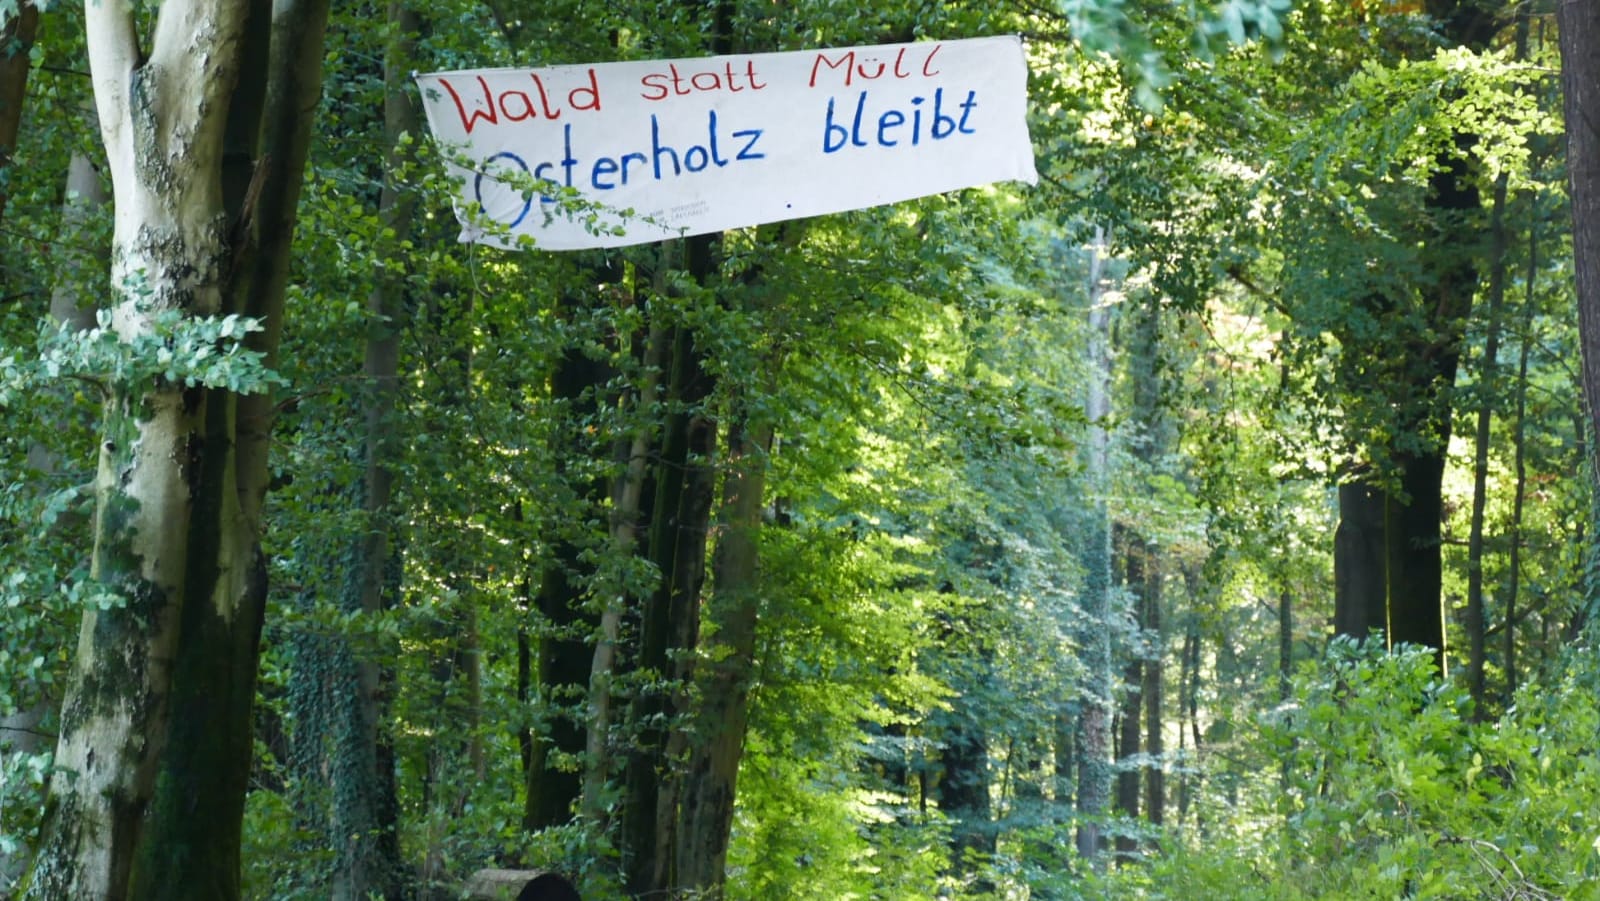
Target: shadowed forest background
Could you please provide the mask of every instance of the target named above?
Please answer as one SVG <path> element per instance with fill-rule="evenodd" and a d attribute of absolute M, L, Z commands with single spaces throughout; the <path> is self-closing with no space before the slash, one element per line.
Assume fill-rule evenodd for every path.
<path fill-rule="evenodd" d="M 685 0 L 405 2 L 98 0 L 81 7 L 0 1 L 0 899 L 444 899 L 484 868 L 556 870 L 594 899 L 1600 899 L 1600 564 L 1594 457 L 1600 313 L 1600 3 L 1374 0 L 880 2 Z M 602 252 L 507 252 L 459 243 L 443 161 L 422 130 L 413 72 L 794 50 L 999 34 L 1024 36 L 1039 186 L 993 185 L 880 208 Z"/>

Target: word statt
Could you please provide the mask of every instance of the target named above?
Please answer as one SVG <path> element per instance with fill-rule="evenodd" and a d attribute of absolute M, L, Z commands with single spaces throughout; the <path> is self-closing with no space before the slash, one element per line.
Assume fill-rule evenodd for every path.
<path fill-rule="evenodd" d="M 1026 65 L 1019 39 L 998 37 L 855 48 L 545 68 L 455 71 L 418 75 L 431 131 L 453 156 L 461 187 L 456 209 L 464 227 L 462 239 L 513 248 L 524 234 L 543 250 L 613 247 L 869 207 L 1004 180 L 1037 181 L 1026 123 Z"/>

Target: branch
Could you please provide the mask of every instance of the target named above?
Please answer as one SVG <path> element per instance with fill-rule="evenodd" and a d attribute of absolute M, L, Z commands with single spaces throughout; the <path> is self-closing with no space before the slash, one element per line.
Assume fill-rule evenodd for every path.
<path fill-rule="evenodd" d="M 116 166 L 129 160 L 123 140 L 131 126 L 129 99 L 134 72 L 143 64 L 143 58 L 138 43 L 134 14 L 130 0 L 85 0 L 85 30 L 96 104 L 108 156 Z"/>

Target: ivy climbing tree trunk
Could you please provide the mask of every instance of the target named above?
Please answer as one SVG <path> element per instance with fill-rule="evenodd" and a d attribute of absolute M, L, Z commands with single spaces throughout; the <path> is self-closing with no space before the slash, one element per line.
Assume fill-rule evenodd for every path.
<path fill-rule="evenodd" d="M 65 701 L 47 821 L 25 898 L 238 898 L 240 831 L 252 743 L 250 720 L 267 580 L 260 535 L 271 405 L 261 394 L 241 395 L 223 378 L 211 389 L 160 378 L 109 386 L 97 484 L 92 577 L 119 600 L 85 614 Z M 97 0 L 84 7 L 94 90 L 116 205 L 112 265 L 116 334 L 128 344 L 150 335 L 163 315 L 187 325 L 199 317 L 236 313 L 258 318 L 264 327 L 251 343 L 269 362 L 279 336 L 290 239 L 320 78 L 327 5 L 321 0 L 238 3 L 179 0 L 161 5 L 148 40 L 140 42 L 136 9 L 126 0 Z M 232 151 L 247 151 L 253 166 L 229 166 Z"/>
<path fill-rule="evenodd" d="M 395 464 L 400 450 L 395 422 L 400 379 L 400 342 L 406 322 L 405 263 L 398 250 L 409 242 L 414 216 L 415 196 L 394 183 L 395 174 L 409 155 L 402 143 L 404 135 L 416 135 L 420 118 L 410 94 L 409 73 L 420 23 L 417 13 L 400 2 L 390 2 L 387 11 L 389 39 L 384 62 L 385 176 L 379 198 L 378 220 L 393 237 L 394 257 L 380 272 L 367 298 L 368 333 L 364 351 L 363 442 L 365 456 L 359 515 L 363 528 L 353 551 L 340 605 L 343 613 L 369 621 L 396 604 L 399 591 L 396 536 L 399 514 L 394 501 Z M 330 834 L 336 855 L 331 897 L 343 901 L 370 898 L 399 899 L 401 879 L 393 744 L 383 727 L 393 676 L 388 665 L 345 640 L 336 651 L 330 775 L 333 803 Z"/>

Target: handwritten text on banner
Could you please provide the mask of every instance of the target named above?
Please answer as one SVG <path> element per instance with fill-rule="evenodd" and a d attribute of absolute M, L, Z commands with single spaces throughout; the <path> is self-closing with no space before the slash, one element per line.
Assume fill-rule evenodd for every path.
<path fill-rule="evenodd" d="M 434 137 L 471 160 L 471 168 L 456 170 L 463 182 L 458 213 L 478 203 L 484 218 L 510 230 L 480 228 L 467 220 L 462 239 L 512 247 L 525 234 L 546 250 L 617 246 L 886 204 L 1001 180 L 1037 181 L 1025 117 L 1027 72 L 1020 41 L 1012 36 L 857 48 L 523 69 L 444 72 L 418 76 Z M 601 234 L 592 234 L 583 214 L 561 215 L 555 198 L 527 190 L 536 178 L 572 188 L 599 208 Z"/>

